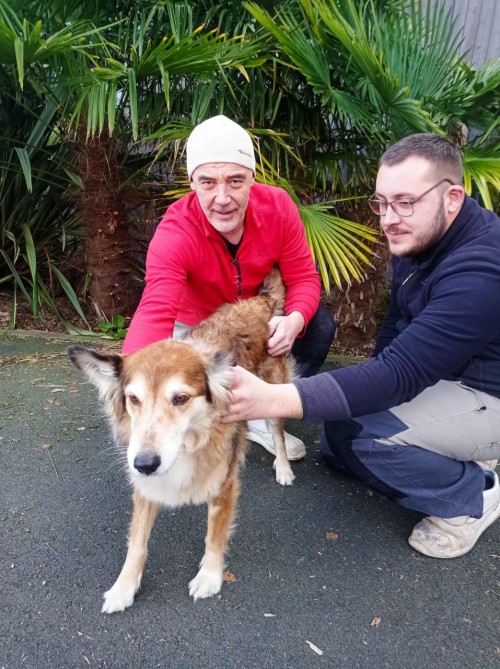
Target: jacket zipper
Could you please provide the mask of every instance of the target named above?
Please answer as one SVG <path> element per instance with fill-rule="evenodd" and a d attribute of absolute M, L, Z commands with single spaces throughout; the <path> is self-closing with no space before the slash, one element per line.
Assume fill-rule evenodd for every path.
<path fill-rule="evenodd" d="M 231 264 L 233 264 L 236 269 L 236 276 L 235 283 L 237 286 L 238 299 L 242 297 L 242 283 L 241 268 L 239 262 L 237 258 L 235 258 L 231 260 Z"/>

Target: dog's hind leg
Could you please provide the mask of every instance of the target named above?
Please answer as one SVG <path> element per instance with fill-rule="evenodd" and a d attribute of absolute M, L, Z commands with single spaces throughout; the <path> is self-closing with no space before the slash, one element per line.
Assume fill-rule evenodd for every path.
<path fill-rule="evenodd" d="M 284 486 L 292 484 L 295 478 L 287 456 L 286 451 L 284 432 L 284 423 L 282 419 L 266 419 L 266 427 L 272 434 L 273 442 L 275 447 L 276 457 L 273 466 L 275 469 L 277 482 Z"/>
<path fill-rule="evenodd" d="M 119 577 L 110 590 L 105 593 L 102 612 L 109 613 L 121 611 L 133 604 L 135 594 L 140 586 L 143 571 L 147 556 L 147 548 L 150 534 L 159 510 L 159 506 L 142 498 L 138 493 L 134 491 L 133 498 L 133 513 L 130 528 L 127 555 Z"/>
<path fill-rule="evenodd" d="M 237 474 L 233 473 L 232 479 L 227 482 L 219 495 L 208 503 L 208 510 L 207 533 L 205 541 L 205 551 L 198 574 L 189 582 L 189 593 L 195 600 L 212 596 L 220 591 L 223 580 L 224 558 L 234 521 L 240 486 Z"/>

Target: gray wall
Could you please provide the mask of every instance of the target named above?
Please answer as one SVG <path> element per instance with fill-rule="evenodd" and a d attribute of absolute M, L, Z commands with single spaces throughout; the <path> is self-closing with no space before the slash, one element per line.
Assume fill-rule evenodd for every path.
<path fill-rule="evenodd" d="M 500 57 L 500 0 L 443 0 L 447 9 L 451 9 L 456 18 L 457 29 L 463 26 L 464 31 L 463 36 L 462 52 L 468 52 L 467 57 L 475 67 L 480 67 L 488 60 L 495 60 Z"/>

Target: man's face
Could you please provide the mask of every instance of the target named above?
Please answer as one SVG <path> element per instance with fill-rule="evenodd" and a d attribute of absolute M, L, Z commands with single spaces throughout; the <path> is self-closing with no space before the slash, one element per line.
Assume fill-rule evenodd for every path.
<path fill-rule="evenodd" d="M 195 168 L 191 178 L 191 188 L 196 192 L 200 205 L 210 224 L 225 238 L 232 243 L 238 243 L 242 237 L 244 226 L 244 220 L 251 188 L 254 182 L 253 172 L 248 168 L 233 163 L 208 163 Z"/>
<path fill-rule="evenodd" d="M 459 186 L 453 186 L 445 182 L 413 204 L 413 215 L 405 217 L 399 215 L 389 206 L 386 214 L 380 217 L 380 225 L 387 238 L 391 253 L 396 256 L 410 256 L 417 255 L 436 244 L 445 233 L 458 213 L 454 195 L 458 188 L 463 198 L 463 189 Z M 439 181 L 427 160 L 413 156 L 396 165 L 382 165 L 378 173 L 376 183 L 376 197 L 386 202 L 401 200 L 415 199 Z M 441 175 L 442 179 L 448 175 Z"/>

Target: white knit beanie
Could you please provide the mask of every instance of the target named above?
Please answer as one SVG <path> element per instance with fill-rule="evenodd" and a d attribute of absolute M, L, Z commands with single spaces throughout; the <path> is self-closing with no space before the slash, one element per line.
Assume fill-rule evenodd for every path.
<path fill-rule="evenodd" d="M 252 140 L 248 132 L 236 123 L 223 115 L 219 115 L 206 120 L 195 127 L 188 138 L 186 147 L 188 176 L 190 180 L 195 169 L 202 164 L 223 162 L 241 165 L 250 169 L 255 173 L 255 158 Z"/>

